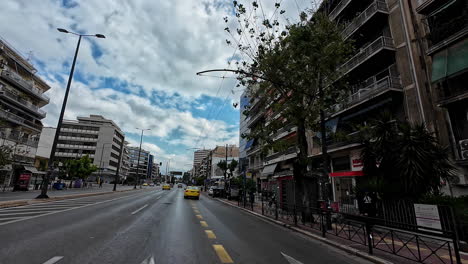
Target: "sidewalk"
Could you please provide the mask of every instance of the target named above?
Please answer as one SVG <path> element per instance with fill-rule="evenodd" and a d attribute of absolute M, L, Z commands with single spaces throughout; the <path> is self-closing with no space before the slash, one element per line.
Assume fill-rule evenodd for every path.
<path fill-rule="evenodd" d="M 260 202 L 255 202 L 253 208 L 250 203 L 245 208 L 239 207 L 237 201 L 230 201 L 218 198 L 218 200 L 235 207 L 293 230 L 349 252 L 358 255 L 376 263 L 414 263 L 419 256 L 425 260 L 421 263 L 456 263 L 452 248 L 444 242 L 437 244 L 441 240 L 432 240 L 421 237 L 416 241 L 412 235 L 404 236 L 410 232 L 391 232 L 393 239 L 389 236 L 387 230 L 381 230 L 377 227 L 372 229 L 372 233 L 373 255 L 368 254 L 369 248 L 367 242 L 367 237 L 363 227 L 358 224 L 354 225 L 341 225 L 333 222 L 331 230 L 326 230 L 324 238 L 320 229 L 320 225 L 317 221 L 304 220 L 304 225 L 299 215 L 296 227 L 294 224 L 294 216 L 291 214 L 278 214 L 278 220 L 275 219 L 275 211 L 264 207 L 262 212 L 262 206 Z M 468 264 L 468 255 L 461 253 L 462 264 Z M 452 253 L 452 260 L 450 257 L 449 249 Z M 399 255 L 391 254 L 392 251 Z"/>
<path fill-rule="evenodd" d="M 4 208 L 11 207 L 20 206 L 37 203 L 43 203 L 53 201 L 61 200 L 84 197 L 102 195 L 116 193 L 112 191 L 114 185 L 108 184 L 108 186 L 104 186 L 101 188 L 96 187 L 90 188 L 77 188 L 65 190 L 48 190 L 49 199 L 42 199 L 36 200 L 35 198 L 40 192 L 40 190 L 29 191 L 23 192 L 0 192 L 0 208 Z M 132 191 L 134 187 L 132 186 L 125 186 L 117 185 L 117 192 L 121 192 Z"/>

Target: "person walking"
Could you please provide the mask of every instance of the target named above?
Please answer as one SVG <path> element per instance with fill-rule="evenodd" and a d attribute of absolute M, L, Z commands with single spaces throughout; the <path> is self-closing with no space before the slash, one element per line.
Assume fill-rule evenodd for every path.
<path fill-rule="evenodd" d="M 102 188 L 103 182 L 102 178 L 101 180 L 100 178 L 99 187 L 100 188 Z"/>

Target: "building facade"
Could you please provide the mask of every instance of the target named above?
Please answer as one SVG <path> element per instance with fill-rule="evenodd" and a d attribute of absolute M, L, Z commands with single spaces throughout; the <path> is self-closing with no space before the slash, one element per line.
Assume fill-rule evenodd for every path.
<path fill-rule="evenodd" d="M 201 168 L 201 164 L 203 159 L 209 155 L 210 150 L 204 150 L 206 149 L 201 150 L 198 150 L 194 151 L 194 157 L 192 171 L 191 177 L 199 177 L 204 175 L 202 174 L 200 174 Z"/>
<path fill-rule="evenodd" d="M 2 146 L 11 149 L 11 164 L 0 169 L 0 184 L 8 186 L 13 186 L 17 187 L 20 174 L 24 173 L 28 174 L 36 172 L 34 165 L 35 157 L 41 132 L 43 127 L 41 120 L 46 117 L 46 112 L 40 108 L 48 104 L 50 99 L 43 93 L 50 89 L 49 85 L 37 75 L 37 71 L 28 59 L 24 58 L 12 45 L 0 38 L 0 133 L 2 140 Z"/>
<path fill-rule="evenodd" d="M 141 148 L 141 153 L 139 147 L 128 147 L 129 153 L 130 160 L 129 158 L 130 167 L 129 172 L 129 177 L 131 177 L 135 180 L 139 179 L 141 181 L 140 182 L 145 180 L 147 178 L 149 165 L 150 153 L 149 151 L 142 149 Z M 138 160 L 138 156 L 141 157 Z M 140 156 L 138 154 L 140 153 Z"/>
<path fill-rule="evenodd" d="M 223 170 L 216 165 L 221 161 L 227 160 L 228 165 L 232 160 L 239 160 L 239 148 L 234 145 L 229 145 L 227 146 L 217 146 L 209 153 L 207 165 L 208 179 L 215 181 L 222 179 L 224 179 L 225 175 Z"/>
<path fill-rule="evenodd" d="M 458 170 L 456 177 L 450 182 L 444 182 L 444 192 L 456 195 L 468 195 L 468 89 L 467 85 L 468 81 L 468 3 L 463 0 L 449 1 L 413 0 L 406 3 L 411 12 L 409 17 L 414 27 L 414 38 L 418 44 L 420 55 L 425 58 L 425 65 L 424 69 L 428 78 L 427 84 L 432 95 L 432 101 L 435 111 L 435 116 L 437 123 L 437 131 L 441 145 L 449 148 Z"/>
<path fill-rule="evenodd" d="M 64 120 L 62 126 L 58 140 L 55 155 L 57 161 L 62 162 L 71 159 L 78 159 L 88 154 L 94 165 L 98 166 L 98 170 L 88 180 L 96 180 L 100 178 L 105 182 L 109 182 L 114 181 L 122 155 L 125 135 L 117 125 L 112 120 L 107 119 L 100 115 L 91 115 L 88 117 L 77 117 L 77 120 Z M 49 131 L 55 134 L 55 129 Z"/>

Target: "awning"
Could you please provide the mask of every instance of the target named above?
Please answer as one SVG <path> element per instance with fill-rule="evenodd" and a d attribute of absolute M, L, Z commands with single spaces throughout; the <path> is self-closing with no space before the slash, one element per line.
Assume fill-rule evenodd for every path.
<path fill-rule="evenodd" d="M 456 44 L 433 55 L 432 62 L 432 74 L 431 81 L 434 83 L 442 80 L 450 76 L 468 69 L 468 60 L 466 59 L 468 56 L 468 39 Z"/>
<path fill-rule="evenodd" d="M 349 177 L 358 176 L 362 176 L 364 175 L 363 171 L 347 171 L 343 172 L 337 172 L 329 173 L 329 176 L 332 177 Z"/>
<path fill-rule="evenodd" d="M 31 166 L 24 166 L 24 170 L 29 171 L 32 173 L 39 173 L 39 172 L 35 167 Z"/>
<path fill-rule="evenodd" d="M 262 177 L 267 176 L 273 174 L 276 168 L 278 163 L 273 163 L 275 164 L 265 166 L 262 171 Z"/>
<path fill-rule="evenodd" d="M 248 141 L 245 146 L 244 149 L 245 150 L 249 149 L 253 144 L 255 140 L 256 139 L 252 139 Z"/>

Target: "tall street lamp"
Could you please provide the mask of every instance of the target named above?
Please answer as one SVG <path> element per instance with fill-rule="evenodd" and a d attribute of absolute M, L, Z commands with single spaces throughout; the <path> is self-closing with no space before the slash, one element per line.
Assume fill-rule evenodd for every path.
<path fill-rule="evenodd" d="M 54 170 L 55 153 L 59 136 L 60 133 L 67 102 L 71 84 L 73 77 L 76 61 L 79 50 L 81 39 L 83 37 L 88 37 L 105 38 L 105 36 L 101 34 L 96 34 L 92 35 L 75 33 L 62 28 L 57 28 L 58 31 L 64 33 L 69 33 L 75 35 L 79 37 L 74 57 L 64 97 L 60 114 L 57 125 L 56 131 L 53 142 L 50 155 L 48 171 L 45 177 L 44 181 L 40 195 L 35 198 L 40 199 L 49 198 L 47 194 L 49 179 L 51 175 Z"/>
<path fill-rule="evenodd" d="M 134 189 L 138 188 L 137 187 L 138 182 L 139 184 L 139 164 L 140 160 L 141 150 L 143 135 L 144 131 L 148 130 L 152 130 L 150 129 L 145 129 L 137 128 L 135 129 L 141 130 L 141 134 L 139 150 L 138 154 L 137 165 L 137 172 L 136 170 L 137 177 L 137 181 L 135 183 Z"/>

